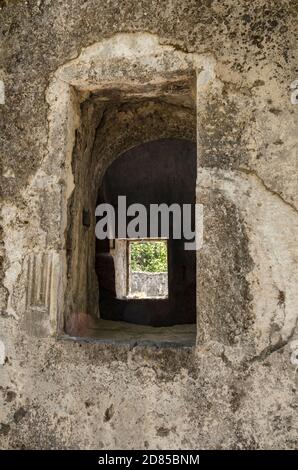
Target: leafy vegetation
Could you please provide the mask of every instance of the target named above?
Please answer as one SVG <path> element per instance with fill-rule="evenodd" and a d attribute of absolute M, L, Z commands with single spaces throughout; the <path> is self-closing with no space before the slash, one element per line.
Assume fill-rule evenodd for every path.
<path fill-rule="evenodd" d="M 130 242 L 130 254 L 131 270 L 134 272 L 138 271 L 149 272 L 167 272 L 167 245 L 166 241 L 140 241 L 135 242 Z"/>

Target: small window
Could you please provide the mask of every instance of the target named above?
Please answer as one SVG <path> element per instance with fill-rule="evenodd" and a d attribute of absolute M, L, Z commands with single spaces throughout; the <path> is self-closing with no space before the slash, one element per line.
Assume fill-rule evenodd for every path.
<path fill-rule="evenodd" d="M 127 290 L 129 298 L 146 299 L 163 299 L 168 298 L 168 247 L 167 240 L 157 240 L 147 239 L 145 240 L 132 240 L 128 241 L 128 255 L 129 259 L 128 268 L 128 288 Z"/>

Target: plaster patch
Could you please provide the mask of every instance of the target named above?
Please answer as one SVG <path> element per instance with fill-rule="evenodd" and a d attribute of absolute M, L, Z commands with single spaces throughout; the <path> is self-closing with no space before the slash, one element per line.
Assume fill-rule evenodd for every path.
<path fill-rule="evenodd" d="M 4 83 L 1 79 L 0 81 L 0 104 L 5 104 L 5 90 Z"/>
<path fill-rule="evenodd" d="M 6 356 L 5 353 L 5 346 L 3 342 L 3 341 L 0 340 L 0 365 L 4 365 Z"/>
<path fill-rule="evenodd" d="M 15 174 L 12 168 L 5 168 L 3 174 L 4 177 L 7 178 L 15 178 Z"/>

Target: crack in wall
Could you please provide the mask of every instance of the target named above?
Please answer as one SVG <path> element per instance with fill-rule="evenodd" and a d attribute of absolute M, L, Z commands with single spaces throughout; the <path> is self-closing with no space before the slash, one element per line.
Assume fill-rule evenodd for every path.
<path fill-rule="evenodd" d="M 288 206 L 298 214 L 298 210 L 294 204 L 286 200 L 281 194 L 274 190 L 269 187 L 261 176 L 259 176 L 257 172 L 253 170 L 243 168 L 239 168 L 238 172 L 239 171 L 245 174 L 250 175 L 256 178 L 262 185 L 265 189 L 273 195 L 279 198 L 282 202 Z"/>

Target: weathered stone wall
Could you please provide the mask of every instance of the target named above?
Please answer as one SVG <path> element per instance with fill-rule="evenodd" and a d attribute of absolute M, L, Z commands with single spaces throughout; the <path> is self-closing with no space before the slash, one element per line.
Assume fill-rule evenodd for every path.
<path fill-rule="evenodd" d="M 131 276 L 131 284 L 130 291 L 132 295 L 148 297 L 163 297 L 167 296 L 168 292 L 168 278 L 167 273 L 159 272 L 154 273 L 142 272 L 132 272 L 130 276 Z"/>
<path fill-rule="evenodd" d="M 0 261 L 1 303 L 0 330 L 0 448 L 176 448 L 297 448 L 297 376 L 295 372 L 297 328 L 297 227 L 297 106 L 291 102 L 291 84 L 297 77 L 297 5 L 292 1 L 200 1 L 142 2 L 64 1 L 0 1 L 0 78 L 5 84 L 5 104 L 0 104 L 1 128 L 1 188 L 2 196 Z M 67 73 L 72 73 L 72 61 L 80 57 L 90 63 L 92 50 L 82 54 L 83 49 L 125 32 L 131 40 L 134 32 L 147 32 L 157 50 L 166 50 L 161 64 L 157 56 L 153 70 L 148 64 L 148 74 L 179 62 L 188 76 L 192 61 L 187 54 L 207 57 L 213 73 L 210 83 L 210 69 L 199 75 L 196 100 L 198 151 L 198 200 L 204 204 L 204 245 L 198 258 L 198 343 L 195 349 L 154 348 L 105 345 L 55 338 L 49 332 L 61 331 L 63 320 L 58 314 L 60 302 L 66 291 L 76 292 L 81 280 L 71 275 L 67 282 L 64 275 L 77 267 L 69 262 L 68 240 L 71 206 L 78 193 L 78 179 L 93 171 L 85 165 L 76 174 L 75 157 L 91 159 L 94 139 L 109 138 L 106 131 L 114 126 L 113 112 L 124 125 L 135 114 L 148 117 L 145 106 L 164 108 L 157 114 L 164 122 L 170 114 L 168 105 L 185 109 L 185 102 L 159 103 L 152 94 L 154 104 L 128 103 L 120 117 L 118 109 L 110 109 L 101 126 L 100 107 L 88 102 L 97 74 L 111 76 L 124 69 L 123 61 L 113 68 L 90 69 L 88 84 L 80 82 L 80 75 L 69 84 Z M 145 130 L 138 134 L 135 123 L 136 139 L 127 140 L 128 133 L 123 131 L 117 143 L 102 142 L 102 148 L 107 150 L 106 164 L 131 145 L 143 140 Z M 132 71 L 128 64 L 127 75 L 146 85 L 146 69 Z M 158 124 L 147 136 L 157 139 Z M 88 259 L 88 240 L 80 255 Z M 172 125 L 172 135 L 180 136 L 181 124 L 176 131 Z M 80 305 L 86 309 L 86 296 L 82 294 Z M 180 122 L 188 112 L 193 115 L 188 103 Z M 57 81 L 57 72 L 63 70 L 63 80 Z M 83 230 L 72 241 L 84 238 Z M 86 273 L 80 278 L 87 286 Z M 66 299 L 71 308 L 73 296 Z M 60 126 L 53 126 L 53 116 Z M 118 80 L 123 84 L 126 74 Z"/>

